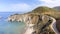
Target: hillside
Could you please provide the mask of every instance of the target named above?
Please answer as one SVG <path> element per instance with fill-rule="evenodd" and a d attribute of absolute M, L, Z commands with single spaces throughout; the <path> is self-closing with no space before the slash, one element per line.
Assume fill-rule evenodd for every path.
<path fill-rule="evenodd" d="M 56 26 L 59 32 L 60 32 L 60 7 L 57 7 L 57 9 L 55 8 L 43 7 L 39 7 L 35 9 L 31 12 L 35 13 L 39 13 L 48 15 L 54 17 L 56 20 L 57 18 Z"/>
<path fill-rule="evenodd" d="M 54 8 L 45 7 L 41 6 L 43 7 L 37 7 L 36 9 L 32 10 L 33 11 L 28 13 L 36 13 L 48 15 L 53 17 L 57 19 L 60 19 L 60 11 L 53 9 Z"/>
<path fill-rule="evenodd" d="M 60 11 L 60 6 L 56 6 L 56 7 L 53 8 Z"/>
<path fill-rule="evenodd" d="M 34 12 L 40 12 L 38 13 L 47 12 L 51 11 L 55 11 L 57 10 L 47 7 L 45 7 L 41 6 L 43 7 L 38 7 L 35 9 L 31 11 Z"/>
<path fill-rule="evenodd" d="M 43 27 L 43 26 L 46 27 L 44 26 L 45 24 L 48 26 L 46 23 L 51 23 L 49 22 L 49 18 L 47 17 L 50 16 L 51 17 L 52 16 L 52 19 L 53 17 L 57 19 L 60 19 L 60 11 L 54 9 L 53 8 L 49 8 L 49 7 L 37 7 L 36 9 L 33 10 L 31 12 L 25 13 L 24 14 L 15 14 L 8 17 L 8 19 L 7 19 L 8 21 L 18 21 L 18 22 L 21 22 L 23 21 L 28 24 L 30 23 L 30 24 L 36 24 L 37 23 L 38 26 L 37 29 L 34 29 L 38 31 L 40 30 L 41 27 Z M 54 32 L 52 32 L 52 30 L 51 30 L 52 28 L 50 28 L 50 26 L 47 28 L 46 29 L 48 29 L 49 28 L 49 30 L 46 31 L 47 34 L 47 31 L 51 33 L 54 33 Z M 57 28 L 59 28 L 58 30 L 60 30 L 60 28 L 58 26 L 60 26 L 60 24 L 59 23 L 57 24 Z M 54 21 L 54 20 L 51 20 L 51 21 Z M 58 20 L 57 21 L 56 23 L 58 22 Z M 35 28 L 37 27 L 35 26 Z M 47 15 L 49 15 L 47 16 Z M 51 32 L 50 31 L 51 30 Z M 43 16 L 44 16 L 44 17 Z M 42 17 L 43 17 L 43 18 Z M 60 22 L 60 21 L 59 21 Z M 55 22 L 54 22 L 55 23 Z M 40 32 L 39 33 L 40 33 Z"/>

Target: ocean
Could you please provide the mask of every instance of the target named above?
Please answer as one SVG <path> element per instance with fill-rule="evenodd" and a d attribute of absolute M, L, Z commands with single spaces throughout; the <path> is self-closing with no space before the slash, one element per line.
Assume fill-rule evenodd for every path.
<path fill-rule="evenodd" d="M 7 17 L 10 17 L 8 16 L 15 14 L 16 13 L 23 14 L 20 12 L 0 12 L 0 16 L 2 16 L 2 18 L 0 20 L 0 34 L 21 34 L 21 33 L 23 30 L 25 26 L 25 23 L 21 22 L 10 22 L 6 21 Z"/>

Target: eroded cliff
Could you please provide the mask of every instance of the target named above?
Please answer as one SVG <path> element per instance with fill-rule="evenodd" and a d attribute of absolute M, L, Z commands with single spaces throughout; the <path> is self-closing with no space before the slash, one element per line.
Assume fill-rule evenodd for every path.
<path fill-rule="evenodd" d="M 43 8 L 42 10 L 41 8 L 38 9 L 37 10 L 36 9 L 33 12 L 25 13 L 25 14 L 15 14 L 8 17 L 8 21 L 18 21 L 18 22 L 22 22 L 22 21 L 26 23 L 27 26 L 29 26 L 30 25 L 31 26 L 30 24 L 34 24 L 33 30 L 35 30 L 36 31 L 36 34 L 39 34 L 40 33 L 40 31 L 43 26 L 46 25 L 46 23 L 49 23 L 49 25 L 47 25 L 48 27 L 45 26 L 46 28 L 45 29 L 43 28 L 44 29 L 44 32 L 43 33 L 45 32 L 46 34 L 49 34 L 52 32 L 55 34 L 54 31 L 52 29 L 49 25 L 51 25 L 51 24 L 53 20 L 51 20 L 51 23 L 50 22 L 49 20 L 51 19 L 49 17 L 53 17 L 57 19 L 59 19 L 60 17 L 59 15 L 60 15 L 60 12 L 59 11 L 56 11 L 50 8 L 47 9 L 47 8 Z M 51 10 L 49 11 L 49 10 Z M 39 12 L 39 11 L 41 11 Z M 43 12 L 42 12 L 43 11 Z M 45 32 L 46 31 L 46 32 Z"/>

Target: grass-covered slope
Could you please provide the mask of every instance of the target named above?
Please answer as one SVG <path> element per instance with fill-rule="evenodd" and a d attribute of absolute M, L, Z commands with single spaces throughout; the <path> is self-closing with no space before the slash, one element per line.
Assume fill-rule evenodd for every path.
<path fill-rule="evenodd" d="M 42 6 L 43 7 L 38 7 L 31 12 L 39 12 L 39 13 L 51 11 L 55 11 L 56 10 L 48 7 L 44 7 Z"/>
<path fill-rule="evenodd" d="M 36 9 L 32 10 L 32 13 L 36 13 L 48 15 L 54 17 L 54 18 L 59 19 L 58 21 L 57 19 L 56 25 L 56 26 L 60 33 L 60 12 L 60 11 L 55 9 L 55 8 L 43 7 L 37 7 Z"/>
<path fill-rule="evenodd" d="M 60 11 L 53 9 L 54 8 L 45 7 L 41 6 L 43 7 L 37 7 L 36 9 L 32 10 L 33 11 L 29 13 L 38 13 L 48 15 L 53 17 L 57 19 L 60 19 Z"/>

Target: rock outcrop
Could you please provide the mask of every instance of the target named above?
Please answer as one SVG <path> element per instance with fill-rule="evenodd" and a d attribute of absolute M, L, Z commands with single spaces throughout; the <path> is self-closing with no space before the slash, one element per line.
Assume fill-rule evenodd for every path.
<path fill-rule="evenodd" d="M 22 21 L 25 23 L 26 23 L 26 29 L 25 29 L 26 30 L 24 34 L 30 34 L 35 32 L 37 34 L 41 33 L 41 30 L 44 30 L 45 32 L 42 31 L 43 34 L 46 33 L 46 34 L 50 32 L 54 32 L 51 27 L 49 26 L 53 22 L 49 23 L 49 25 L 47 25 L 47 27 L 43 25 L 46 25 L 48 22 L 49 21 L 49 16 L 46 15 L 38 14 L 38 13 L 30 13 L 30 14 L 19 14 L 19 15 L 12 15 L 12 16 L 8 17 L 8 21 L 19 21 L 19 22 L 22 22 Z M 28 30 L 27 29 L 32 29 L 31 32 Z M 31 25 L 34 24 L 33 26 Z M 28 33 L 26 32 L 29 31 Z M 44 27 L 43 29 L 42 27 Z M 31 28 L 31 27 L 33 27 Z M 27 28 L 28 27 L 28 28 Z M 46 28 L 45 27 L 46 27 Z M 42 28 L 42 29 L 41 29 Z M 46 30 L 46 31 L 45 30 Z M 51 31 L 50 30 L 51 30 Z M 55 33 L 54 34 L 55 34 Z"/>
<path fill-rule="evenodd" d="M 33 12 L 25 13 L 25 14 L 15 14 L 8 17 L 8 19 L 7 19 L 8 21 L 18 21 L 18 22 L 24 22 L 26 25 L 25 31 L 24 34 L 56 34 L 57 32 L 56 28 L 54 27 L 54 25 L 51 25 L 56 22 L 55 17 L 56 19 L 59 19 L 60 17 L 59 15 L 60 15 L 60 12 L 59 11 L 58 12 L 50 8 L 48 8 L 49 7 L 45 8 L 43 7 L 42 9 L 41 8 L 39 8 L 32 11 Z M 42 12 L 42 11 L 44 11 Z M 40 12 L 39 12 L 40 11 Z M 53 11 L 53 12 L 52 11 Z M 54 11 L 55 11 L 55 12 Z M 52 18 L 51 17 L 52 17 Z M 53 18 L 54 17 L 54 18 Z M 55 30 L 54 30 L 55 29 Z"/>

